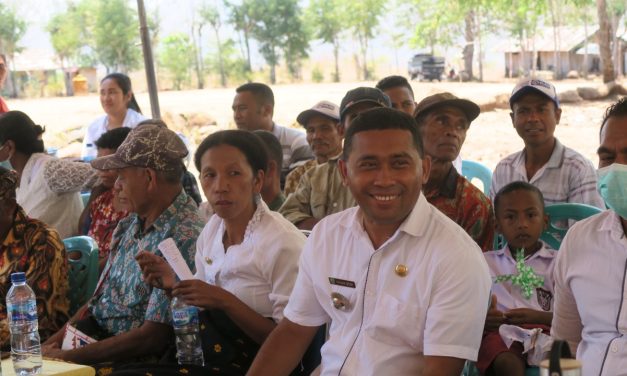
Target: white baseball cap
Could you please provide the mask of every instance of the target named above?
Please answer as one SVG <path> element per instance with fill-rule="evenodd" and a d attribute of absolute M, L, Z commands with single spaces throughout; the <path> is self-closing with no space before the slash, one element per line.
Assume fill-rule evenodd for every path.
<path fill-rule="evenodd" d="M 297 116 L 297 120 L 300 125 L 305 126 L 312 116 L 317 115 L 322 115 L 339 122 L 340 118 L 339 111 L 339 107 L 335 104 L 331 102 L 327 101 L 320 101 L 311 108 L 302 112 Z"/>
<path fill-rule="evenodd" d="M 538 93 L 543 95 L 547 97 L 553 101 L 559 109 L 560 106 L 559 101 L 554 85 L 542 79 L 536 78 L 528 78 L 519 82 L 513 89 L 509 101 L 511 109 L 514 103 L 524 95 L 530 93 Z"/>

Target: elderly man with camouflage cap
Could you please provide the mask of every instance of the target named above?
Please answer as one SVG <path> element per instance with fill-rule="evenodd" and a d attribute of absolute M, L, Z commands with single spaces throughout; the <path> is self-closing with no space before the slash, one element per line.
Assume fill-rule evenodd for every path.
<path fill-rule="evenodd" d="M 11 286 L 10 275 L 16 272 L 22 272 L 26 273 L 27 282 L 33 290 L 37 299 L 37 307 L 39 322 L 39 331 L 42 338 L 46 339 L 64 325 L 68 318 L 69 302 L 67 298 L 68 283 L 67 276 L 67 266 L 65 249 L 57 232 L 41 221 L 28 217 L 24 211 L 16 202 L 16 190 L 18 179 L 17 172 L 0 167 L 0 296 L 5 297 Z M 4 351 L 8 349 L 9 343 L 8 325 L 6 323 L 7 315 L 4 297 L 0 301 L 0 348 Z"/>
<path fill-rule="evenodd" d="M 182 188 L 181 179 L 184 169 L 182 162 L 187 153 L 187 149 L 176 133 L 156 123 L 143 125 L 132 130 L 114 154 L 92 160 L 91 165 L 97 169 L 118 169 L 119 175 L 114 187 L 121 201 L 132 213 L 119 223 L 112 236 L 111 252 L 94 295 L 69 323 L 98 341 L 82 347 L 59 351 L 62 342 L 67 348 L 62 330 L 44 344 L 44 355 L 85 364 L 96 364 L 105 361 L 123 362 L 139 358 L 159 357 L 171 341 L 169 301 L 162 290 L 154 289 L 143 280 L 135 257 L 141 250 L 160 254 L 157 245 L 168 237 L 173 239 L 186 262 L 193 269 L 196 240 L 203 226 L 195 204 Z"/>
<path fill-rule="evenodd" d="M 491 202 L 484 194 L 454 169 L 453 162 L 458 156 L 471 123 L 477 118 L 480 112 L 480 107 L 471 101 L 459 98 L 452 94 L 446 92 L 432 95 L 425 98 L 417 105 L 415 116 L 418 127 L 424 142 L 425 154 L 431 158 L 431 169 L 429 179 L 423 187 L 423 191 L 428 202 L 437 208 L 464 229 L 484 251 L 491 250 L 493 245 L 494 229 L 494 216 Z"/>
<path fill-rule="evenodd" d="M 343 185 L 341 175 L 338 168 L 338 161 L 341 153 L 337 154 L 328 158 L 327 162 L 309 169 L 302 177 L 295 192 L 289 196 L 279 211 L 284 217 L 301 229 L 310 231 L 317 222 L 328 215 L 342 211 L 356 205 L 355 200 L 347 187 Z M 349 127 L 354 118 L 361 113 L 373 108 L 386 107 L 392 107 L 389 97 L 378 89 L 369 87 L 359 87 L 347 92 L 341 103 L 339 111 L 340 131 L 342 135 Z"/>

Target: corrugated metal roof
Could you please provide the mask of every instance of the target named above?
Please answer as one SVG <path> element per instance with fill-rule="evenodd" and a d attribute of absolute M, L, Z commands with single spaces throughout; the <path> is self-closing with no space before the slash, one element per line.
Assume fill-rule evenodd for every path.
<path fill-rule="evenodd" d="M 586 36 L 584 27 L 575 27 L 565 26 L 557 28 L 559 39 L 559 51 L 570 51 L 582 45 Z M 535 39 L 529 37 L 526 41 L 526 50 L 531 51 L 535 42 L 535 50 L 539 52 L 544 51 L 555 51 L 555 41 L 552 27 L 542 27 L 538 29 Z M 520 45 L 520 40 L 513 38 L 505 38 L 493 46 L 490 50 L 500 52 L 518 52 L 521 50 Z M 588 37 L 591 37 L 598 29 L 596 25 L 592 25 L 588 27 Z"/>
<path fill-rule="evenodd" d="M 17 72 L 22 71 L 37 71 L 56 70 L 61 68 L 61 65 L 56 56 L 52 53 L 43 49 L 26 49 L 21 52 L 15 54 L 12 66 L 12 70 Z"/>

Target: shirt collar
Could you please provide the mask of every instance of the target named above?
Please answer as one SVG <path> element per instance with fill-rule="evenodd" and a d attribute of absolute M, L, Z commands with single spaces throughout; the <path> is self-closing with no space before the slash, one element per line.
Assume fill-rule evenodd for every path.
<path fill-rule="evenodd" d="M 425 214 L 434 209 L 427 201 L 423 193 L 421 193 L 414 207 L 410 213 L 400 225 L 398 229 L 390 239 L 394 239 L 399 232 L 403 232 L 415 237 L 422 236 L 426 230 L 428 215 Z M 363 212 L 358 206 L 352 214 L 349 220 L 341 222 L 339 225 L 355 233 L 360 233 L 365 232 L 363 225 Z"/>
<path fill-rule="evenodd" d="M 457 190 L 457 182 L 459 174 L 452 164 L 446 177 L 443 185 L 426 193 L 426 196 L 430 197 L 434 197 L 441 196 L 448 198 L 455 198 Z"/>
<path fill-rule="evenodd" d="M 555 255 L 554 256 L 555 251 L 550 250 L 543 241 L 540 240 L 541 244 L 542 244 L 541 248 L 532 255 L 525 260 L 528 261 L 537 258 L 547 258 L 552 259 Z M 497 256 L 506 257 L 514 262 L 515 262 L 515 256 L 511 252 L 507 244 L 504 247 L 494 252 Z"/>
<path fill-rule="evenodd" d="M 617 213 L 612 210 L 608 210 L 603 213 L 607 213 L 605 217 L 599 226 L 598 231 L 609 231 L 612 238 L 618 241 L 625 237 L 625 232 L 622 226 L 621 217 Z"/>
<path fill-rule="evenodd" d="M 132 224 L 135 233 L 135 237 L 140 237 L 153 231 L 162 232 L 172 219 L 177 217 L 175 216 L 180 213 L 187 202 L 190 198 L 182 188 L 181 191 L 174 200 L 157 218 L 149 228 L 144 231 L 142 228 L 142 222 L 136 213 L 132 213 Z"/>
<path fill-rule="evenodd" d="M 280 193 L 274 198 L 274 200 L 267 205 L 270 210 L 277 211 L 281 206 L 285 200 L 285 197 L 283 193 L 282 192 L 278 192 Z"/>
<path fill-rule="evenodd" d="M 555 145 L 552 153 L 546 165 L 547 168 L 561 168 L 564 158 L 565 149 L 563 145 L 559 141 L 556 137 L 555 139 Z"/>

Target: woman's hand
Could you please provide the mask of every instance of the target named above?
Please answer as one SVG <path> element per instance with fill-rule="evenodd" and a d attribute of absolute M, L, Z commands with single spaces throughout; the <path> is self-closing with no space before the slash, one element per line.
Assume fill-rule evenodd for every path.
<path fill-rule="evenodd" d="M 176 277 L 174 272 L 165 259 L 161 257 L 146 251 L 141 251 L 135 258 L 141 269 L 144 280 L 153 287 L 166 290 L 171 290 L 176 282 Z"/>
<path fill-rule="evenodd" d="M 219 309 L 227 311 L 230 303 L 235 297 L 229 292 L 220 287 L 212 285 L 200 280 L 194 279 L 177 282 L 172 291 L 172 295 L 183 300 L 186 304 L 207 309 Z"/>

